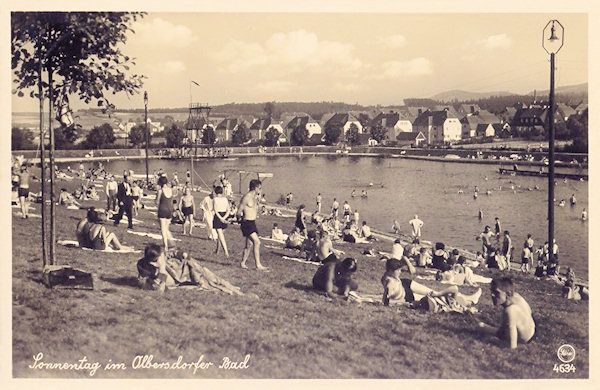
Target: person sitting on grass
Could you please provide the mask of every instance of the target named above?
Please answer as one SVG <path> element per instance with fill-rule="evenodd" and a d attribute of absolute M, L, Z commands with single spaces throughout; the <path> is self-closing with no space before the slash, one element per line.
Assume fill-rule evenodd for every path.
<path fill-rule="evenodd" d="M 280 228 L 279 227 L 277 223 L 274 223 L 273 226 L 271 233 L 271 239 L 279 241 L 285 241 L 288 237 L 288 235 L 283 233 L 282 229 Z"/>
<path fill-rule="evenodd" d="M 104 225 L 102 225 L 98 212 L 92 207 L 87 211 L 87 216 L 78 223 L 76 230 L 77 239 L 79 246 L 96 250 L 103 250 L 110 248 L 117 250 L 121 250 L 121 245 L 115 234 L 111 232 L 109 233 Z"/>
<path fill-rule="evenodd" d="M 286 248 L 291 249 L 301 250 L 302 249 L 302 245 L 304 241 L 304 237 L 301 233 L 298 227 L 294 227 L 289 235 L 286 240 Z"/>
<path fill-rule="evenodd" d="M 327 261 L 317 269 L 312 281 L 314 289 L 325 293 L 328 297 L 333 298 L 337 295 L 348 298 L 350 292 L 358 290 L 358 283 L 352 279 L 352 275 L 356 272 L 357 268 L 356 261 L 352 258 L 347 258 L 342 261 L 336 260 Z"/>
<path fill-rule="evenodd" d="M 360 237 L 361 237 L 369 241 L 377 241 L 377 238 L 373 236 L 371 232 L 371 228 L 368 226 L 366 221 L 362 221 L 362 226 L 360 230 Z"/>
<path fill-rule="evenodd" d="M 425 267 L 430 266 L 432 262 L 432 258 L 430 253 L 429 252 L 428 248 L 424 247 L 420 247 L 419 255 L 417 259 L 417 266 L 421 267 Z"/>
<path fill-rule="evenodd" d="M 166 270 L 166 259 L 161 247 L 156 244 L 150 244 L 145 248 L 144 257 L 137 262 L 138 279 L 138 285 L 141 289 L 148 290 L 153 290 L 164 291 L 168 277 Z"/>
<path fill-rule="evenodd" d="M 432 259 L 432 264 L 433 268 L 437 269 L 443 272 L 447 271 L 451 269 L 451 265 L 447 262 L 448 254 L 445 250 L 445 244 L 440 242 L 435 243 L 435 248 Z"/>
<path fill-rule="evenodd" d="M 510 277 L 493 278 L 490 287 L 494 306 L 501 306 L 503 311 L 500 326 L 496 327 L 480 322 L 478 324 L 481 330 L 489 334 L 494 334 L 509 345 L 511 349 L 516 349 L 519 341 L 527 343 L 532 341 L 535 335 L 536 325 L 530 306 L 522 296 L 515 291 L 513 283 Z"/>
<path fill-rule="evenodd" d="M 78 207 L 80 206 L 80 203 L 76 201 L 72 194 L 69 193 L 65 188 L 61 188 L 60 191 L 59 197 L 57 203 L 58 205 L 62 205 L 69 206 L 74 205 Z"/>
<path fill-rule="evenodd" d="M 410 270 L 412 266 L 405 256 L 402 261 L 397 259 L 391 258 L 386 261 L 386 270 L 382 277 L 381 281 L 384 288 L 382 302 L 386 307 L 391 303 L 400 303 L 404 302 L 411 303 L 415 306 L 426 296 L 435 297 L 451 297 L 459 304 L 464 307 L 477 304 L 482 292 L 480 288 L 476 293 L 469 295 L 459 294 L 457 286 L 451 286 L 439 291 L 435 291 L 428 287 L 407 278 L 400 278 L 402 268 L 406 266 Z"/>

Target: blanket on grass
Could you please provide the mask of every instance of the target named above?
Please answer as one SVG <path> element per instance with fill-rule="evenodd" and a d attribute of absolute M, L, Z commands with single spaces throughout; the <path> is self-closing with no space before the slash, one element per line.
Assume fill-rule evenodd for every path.
<path fill-rule="evenodd" d="M 166 259 L 166 269 L 169 275 L 172 279 L 173 283 L 167 282 L 167 288 L 179 288 L 179 287 L 200 289 L 201 290 L 223 292 L 232 295 L 237 295 L 242 296 L 244 294 L 239 287 L 235 286 L 228 281 L 218 276 L 207 268 L 201 265 L 198 261 L 191 258 L 180 259 L 176 257 L 171 257 Z"/>
<path fill-rule="evenodd" d="M 128 233 L 140 236 L 152 238 L 153 239 L 162 240 L 162 235 L 157 233 L 145 232 L 137 231 L 127 230 L 127 234 Z M 181 239 L 173 238 L 174 241 L 181 241 Z"/>
<path fill-rule="evenodd" d="M 96 250 L 89 248 L 80 248 L 84 250 L 108 253 L 141 253 L 141 250 L 136 250 L 132 247 L 122 245 L 121 250 L 116 250 L 112 248 L 108 247 L 103 250 Z M 56 242 L 60 245 L 70 248 L 79 248 L 79 243 L 75 240 L 59 240 Z"/>

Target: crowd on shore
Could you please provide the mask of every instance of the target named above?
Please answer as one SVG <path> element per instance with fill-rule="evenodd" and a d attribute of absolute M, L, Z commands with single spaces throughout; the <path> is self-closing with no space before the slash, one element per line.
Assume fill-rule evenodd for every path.
<path fill-rule="evenodd" d="M 100 164 L 87 169 L 81 164 L 78 170 L 57 171 L 56 178 L 65 180 L 80 179 L 83 185 L 71 193 L 61 189 L 57 204 L 79 209 L 83 200 L 99 201 L 102 196 L 106 195 L 106 207 L 103 211 L 92 207 L 86 208 L 86 214 L 77 225 L 75 234 L 79 246 L 97 250 L 122 250 L 122 244 L 114 232 L 110 232 L 103 222 L 110 219 L 116 226 L 126 216 L 129 231 L 135 232 L 134 219 L 143 207 L 156 214 L 161 233 L 162 246 L 148 245 L 137 265 L 139 286 L 144 289 L 161 290 L 176 285 L 178 279 L 169 268 L 169 261 L 175 259 L 190 267 L 199 267 L 188 260 L 192 256 L 178 249 L 171 229 L 173 223 L 182 224 L 182 235 L 192 236 L 198 214 L 190 170 L 186 171 L 186 179 L 182 184 L 176 172 L 170 179 L 162 170 L 156 171 L 149 182 L 134 179 L 133 171 L 124 171 L 120 182 Z M 459 293 L 458 285 L 479 286 L 472 269 L 481 266 L 510 271 L 513 247 L 509 232 L 504 230 L 500 244 L 501 227 L 497 217 L 494 233 L 488 225 L 478 238 L 482 240 L 482 250 L 475 259 L 468 259 L 457 250 L 446 250 L 444 243 L 438 242 L 433 246 L 422 243 L 421 232 L 424 222 L 416 214 L 408 223 L 410 234 L 401 239 L 402 225 L 395 220 L 392 229 L 397 237 L 391 247 L 391 253 L 379 252 L 386 268 L 381 280 L 384 292 L 380 300 L 384 305 L 407 303 L 414 307 L 429 308 L 443 304 L 457 311 L 466 311 L 476 305 L 482 293 L 481 289 L 470 295 Z M 357 297 L 358 283 L 352 278 L 358 267 L 356 259 L 349 257 L 343 258 L 344 252 L 334 248 L 334 243 L 368 244 L 378 240 L 365 219 L 345 200 L 342 205 L 335 197 L 329 212 L 323 213 L 322 194 L 315 196 L 315 211 L 309 214 L 304 204 L 297 206 L 293 230 L 286 234 L 275 223 L 268 239 L 281 243 L 288 249 L 298 251 L 305 260 L 320 265 L 312 279 L 313 289 L 323 292 L 332 299 Z M 239 266 L 247 270 L 249 257 L 253 257 L 256 269 L 265 272 L 271 271 L 261 263 L 261 240 L 255 220 L 262 214 L 284 215 L 279 208 L 266 205 L 261 180 L 250 180 L 248 191 L 236 203 L 229 179 L 221 175 L 213 181 L 211 190 L 201 201 L 203 235 L 213 242 L 215 256 L 221 251 L 226 259 L 230 259 L 225 231 L 233 224 L 238 225 L 245 243 Z M 535 325 L 529 304 L 516 292 L 510 276 L 502 276 L 491 281 L 492 301 L 503 308 L 505 321 L 495 328 L 498 336 L 506 340 L 512 349 L 517 346 L 517 341 L 530 342 L 535 334 Z M 521 271 L 527 272 L 537 254 L 536 276 L 559 276 L 558 247 L 555 243 L 551 250 L 547 244 L 536 249 L 530 234 L 523 245 Z M 438 281 L 450 282 L 452 286 L 435 291 L 411 279 L 418 267 L 434 269 Z M 19 167 L 18 192 L 23 218 L 27 218 L 29 175 L 27 165 Z M 564 286 L 569 289 L 564 295 L 570 298 L 587 299 L 587 289 L 576 284 L 573 270 L 568 270 Z M 294 195 L 290 192 L 284 198 L 288 208 L 292 205 Z M 375 256 L 374 250 L 367 245 L 362 253 L 366 256 Z M 480 322 L 477 326 L 485 332 L 493 328 Z M 146 201 L 152 200 L 151 191 L 155 191 L 154 206 Z M 360 196 L 368 197 L 365 189 Z M 410 276 L 401 277 L 403 270 Z M 97 186 L 105 191 L 96 191 Z"/>

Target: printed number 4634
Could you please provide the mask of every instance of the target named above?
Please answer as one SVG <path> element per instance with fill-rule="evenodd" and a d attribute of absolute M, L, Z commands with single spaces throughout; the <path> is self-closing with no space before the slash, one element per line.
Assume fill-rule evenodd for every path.
<path fill-rule="evenodd" d="M 553 371 L 559 373 L 568 373 L 573 372 L 573 374 L 576 370 L 574 364 L 554 364 Z"/>

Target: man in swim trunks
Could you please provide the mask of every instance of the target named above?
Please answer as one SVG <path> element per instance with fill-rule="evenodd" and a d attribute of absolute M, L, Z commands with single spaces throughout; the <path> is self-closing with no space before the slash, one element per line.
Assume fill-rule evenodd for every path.
<path fill-rule="evenodd" d="M 521 295 L 514 291 L 514 287 L 511 278 L 505 277 L 492 279 L 491 290 L 493 305 L 503 307 L 503 313 L 501 322 L 498 328 L 492 326 L 481 322 L 478 324 L 481 329 L 487 333 L 494 334 L 507 343 L 511 349 L 517 348 L 518 340 L 528 343 L 532 341 L 535 335 L 536 326 L 530 306 Z"/>
<path fill-rule="evenodd" d="M 133 229 L 133 200 L 132 189 L 130 179 L 129 172 L 126 171 L 123 178 L 123 182 L 118 185 L 117 197 L 119 202 L 119 210 L 115 218 L 114 226 L 119 225 L 120 221 L 125 213 L 128 219 L 128 229 Z"/>
<path fill-rule="evenodd" d="M 240 227 L 243 235 L 245 238 L 245 246 L 243 253 L 241 264 L 242 268 L 247 269 L 246 262 L 250 254 L 250 246 L 253 246 L 253 253 L 257 269 L 265 271 L 269 268 L 262 266 L 260 259 L 260 241 L 256 224 L 256 220 L 258 212 L 258 200 L 260 196 L 261 186 L 261 182 L 257 179 L 252 179 L 249 184 L 249 190 L 242 198 L 237 212 L 241 219 Z"/>
<path fill-rule="evenodd" d="M 334 260 L 328 261 L 319 267 L 313 277 L 312 282 L 314 289 L 325 292 L 328 297 L 335 298 L 336 296 L 333 289 L 337 289 L 337 294 L 347 298 L 351 290 L 352 291 L 356 291 L 358 287 L 358 283 L 351 278 L 357 268 L 356 261 L 351 258 L 347 258 L 342 261 Z"/>
<path fill-rule="evenodd" d="M 320 262 L 324 263 L 328 261 L 337 261 L 337 256 L 343 253 L 343 252 L 335 250 L 333 247 L 332 242 L 327 231 L 325 230 L 320 230 L 320 236 L 318 244 L 317 253 L 318 258 Z"/>
<path fill-rule="evenodd" d="M 28 213 L 29 205 L 28 201 L 29 193 L 29 183 L 30 175 L 27 164 L 23 164 L 20 169 L 19 177 L 18 192 L 18 196 L 22 214 L 22 218 L 28 218 Z"/>
<path fill-rule="evenodd" d="M 332 206 L 332 215 L 333 217 L 337 217 L 338 216 L 339 202 L 334 198 Z"/>
<path fill-rule="evenodd" d="M 344 201 L 343 209 L 344 211 L 343 217 L 345 222 L 349 222 L 350 220 L 351 208 L 348 202 L 346 201 Z"/>

